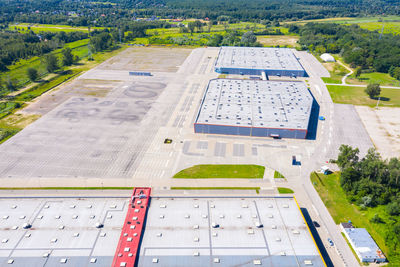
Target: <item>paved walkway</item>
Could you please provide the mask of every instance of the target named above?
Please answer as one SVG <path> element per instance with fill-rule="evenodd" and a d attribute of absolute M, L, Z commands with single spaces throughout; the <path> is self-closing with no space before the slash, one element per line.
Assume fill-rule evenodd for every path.
<path fill-rule="evenodd" d="M 342 77 L 342 83 L 340 84 L 328 83 L 325 85 L 337 85 L 353 87 L 366 87 L 367 85 L 354 84 L 350 84 L 346 83 L 346 81 L 347 77 L 353 74 L 353 70 L 340 61 L 338 59 L 337 63 L 341 65 L 349 71 L 346 75 Z M 400 89 L 400 87 L 392 86 L 380 86 L 381 88 L 394 89 Z"/>

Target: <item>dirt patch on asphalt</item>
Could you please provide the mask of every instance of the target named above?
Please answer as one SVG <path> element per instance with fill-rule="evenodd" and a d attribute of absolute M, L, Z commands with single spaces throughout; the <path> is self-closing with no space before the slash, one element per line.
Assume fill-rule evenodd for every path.
<path fill-rule="evenodd" d="M 382 156 L 383 158 L 400 157 L 400 108 L 382 108 L 377 109 L 364 106 L 356 106 L 356 109 L 366 129 L 378 151 Z"/>
<path fill-rule="evenodd" d="M 23 109 L 23 113 L 34 114 L 39 114 L 43 115 L 47 113 L 68 99 L 72 97 L 80 96 L 84 97 L 85 96 L 104 97 L 111 91 L 116 87 L 122 84 L 122 82 L 116 81 L 105 80 L 87 79 L 76 79 L 68 83 L 64 84 L 34 100 L 29 106 Z"/>
<path fill-rule="evenodd" d="M 180 66 L 191 52 L 193 49 L 180 48 L 152 47 L 141 47 L 137 48 L 130 48 L 125 50 L 114 57 L 108 60 L 99 66 L 98 69 L 107 70 L 147 71 L 154 72 L 176 72 Z"/>

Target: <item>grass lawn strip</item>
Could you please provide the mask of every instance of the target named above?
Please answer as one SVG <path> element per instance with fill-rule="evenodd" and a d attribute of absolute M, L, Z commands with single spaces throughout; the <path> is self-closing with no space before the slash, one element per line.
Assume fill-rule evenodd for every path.
<path fill-rule="evenodd" d="M 275 170 L 274 173 L 274 178 L 285 178 L 281 173 Z"/>
<path fill-rule="evenodd" d="M 262 179 L 264 175 L 265 167 L 257 165 L 211 165 L 196 165 L 189 168 L 183 170 L 175 174 L 173 178 L 258 178 Z"/>
<path fill-rule="evenodd" d="M 277 188 L 279 193 L 282 194 L 293 194 L 294 192 L 292 189 L 283 187 L 279 187 Z"/>

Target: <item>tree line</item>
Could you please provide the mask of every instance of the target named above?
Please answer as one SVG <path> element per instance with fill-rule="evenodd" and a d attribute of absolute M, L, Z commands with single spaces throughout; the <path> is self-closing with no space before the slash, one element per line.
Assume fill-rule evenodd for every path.
<path fill-rule="evenodd" d="M 35 56 L 43 55 L 63 46 L 66 43 L 88 38 L 87 33 L 79 32 L 72 32 L 68 33 L 62 32 L 56 33 L 44 32 L 36 34 L 32 31 L 25 33 L 21 33 L 13 31 L 4 31 L 0 33 L 0 71 L 6 71 L 8 66 L 21 59 L 26 59 Z"/>
<path fill-rule="evenodd" d="M 349 200 L 357 205 L 362 209 L 373 207 L 380 205 L 384 206 L 387 213 L 390 217 L 390 222 L 388 226 L 388 231 L 385 237 L 385 241 L 388 247 L 392 248 L 396 253 L 400 253 L 400 173 L 400 160 L 397 158 L 392 158 L 384 161 L 374 148 L 369 149 L 367 154 L 362 158 L 359 157 L 359 149 L 346 145 L 342 145 L 339 150 L 339 154 L 336 162 L 341 171 L 340 180 L 340 185 L 345 192 Z M 370 220 L 375 223 L 383 223 L 383 219 L 377 214 Z"/>
<path fill-rule="evenodd" d="M 360 71 L 365 70 L 389 73 L 397 79 L 400 78 L 400 36 L 389 34 L 381 34 L 376 31 L 370 31 L 362 29 L 356 24 L 348 26 L 344 25 L 327 23 L 308 23 L 304 26 L 290 25 L 288 31 L 300 34 L 300 38 L 299 42 L 304 50 L 309 50 L 321 54 L 326 52 L 331 53 L 338 53 L 343 57 L 344 61 L 354 67 L 360 67 Z"/>
<path fill-rule="evenodd" d="M 232 20 L 248 21 L 271 20 L 298 20 L 317 19 L 329 17 L 347 17 L 388 14 L 399 15 L 398 1 L 372 0 L 357 1 L 349 0 L 321 0 L 317 1 L 301 0 L 255 0 L 251 1 L 229 0 L 201 0 L 197 1 L 187 0 L 111 0 L 106 2 L 85 0 L 81 1 L 60 0 L 54 1 L 49 0 L 13 1 L 0 0 L 0 22 L 22 22 L 48 24 L 61 24 L 79 26 L 93 25 L 110 27 L 140 18 L 150 18 L 156 16 L 164 18 L 192 18 L 203 19 L 207 17 L 215 21 L 222 16 L 228 17 Z"/>

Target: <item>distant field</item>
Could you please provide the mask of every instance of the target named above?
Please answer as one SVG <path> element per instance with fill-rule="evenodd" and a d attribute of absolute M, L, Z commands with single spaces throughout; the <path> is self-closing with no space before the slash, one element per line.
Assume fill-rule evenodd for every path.
<path fill-rule="evenodd" d="M 371 22 L 361 23 L 357 23 L 361 28 L 366 29 L 371 31 L 375 31 L 381 32 L 383 26 L 384 28 L 383 33 L 387 34 L 391 34 L 396 35 L 400 34 L 400 19 L 399 21 L 393 22 Z"/>
<path fill-rule="evenodd" d="M 387 223 L 391 222 L 388 215 L 385 210 L 385 207 L 381 206 L 365 209 L 367 210 L 361 210 L 355 205 L 349 202 L 344 192 L 340 186 L 339 180 L 340 174 L 338 173 L 327 175 L 312 173 L 311 176 L 311 181 L 331 215 L 336 224 L 350 221 L 357 227 L 366 228 L 376 242 L 382 250 L 391 263 L 387 266 L 400 266 L 400 260 L 399 256 L 391 258 L 390 256 L 389 249 L 385 244 L 385 240 L 384 240 L 387 230 Z M 383 219 L 384 223 L 379 224 L 373 223 L 369 220 L 375 215 L 373 214 L 378 214 Z M 400 220 L 400 215 L 396 217 Z"/>
<path fill-rule="evenodd" d="M 365 93 L 365 87 L 348 86 L 334 85 L 327 85 L 327 87 L 333 101 L 333 102 L 338 103 L 360 105 L 365 105 L 373 107 L 377 105 L 377 100 L 368 98 L 370 97 Z M 381 99 L 379 103 L 380 106 L 393 107 L 400 107 L 400 90 L 396 89 L 391 89 L 381 88 Z"/>
<path fill-rule="evenodd" d="M 362 28 L 373 31 L 376 30 L 380 32 L 384 24 L 384 29 L 383 33 L 388 33 L 398 35 L 396 34 L 400 34 L 400 16 L 388 16 L 384 17 L 369 17 L 351 18 L 347 17 L 339 18 L 332 18 L 312 20 L 302 21 L 289 22 L 289 23 L 304 24 L 310 22 L 328 23 L 332 23 L 347 24 L 347 25 L 354 24 L 358 24 Z"/>
<path fill-rule="evenodd" d="M 298 46 L 297 42 L 299 38 L 298 36 L 284 35 L 259 35 L 256 40 L 265 46 L 283 46 L 294 47 Z"/>
<path fill-rule="evenodd" d="M 174 175 L 174 178 L 263 178 L 265 167 L 257 165 L 195 165 L 195 166 L 185 169 L 181 171 Z"/>
<path fill-rule="evenodd" d="M 37 68 L 39 75 L 39 77 L 43 77 L 43 76 L 48 74 L 44 64 L 42 64 L 40 57 L 33 57 L 29 59 L 23 59 L 8 67 L 9 71 L 4 72 L 0 74 L 0 77 L 4 80 L 9 78 L 15 81 L 18 88 L 19 87 L 23 86 L 31 82 L 27 76 L 27 68 Z M 88 55 L 88 45 L 89 39 L 84 39 L 78 41 L 65 44 L 65 47 L 69 47 L 72 49 L 72 53 L 82 58 Z M 61 59 L 61 49 L 56 49 L 58 50 L 52 51 Z"/>
<path fill-rule="evenodd" d="M 66 32 L 79 31 L 88 31 L 88 27 L 77 27 L 65 25 L 40 24 L 21 23 L 19 24 L 13 24 L 9 26 L 10 31 L 11 30 L 26 31 L 31 30 L 35 32 L 45 31 L 50 32 L 58 32 L 62 31 Z M 91 31 L 96 30 L 94 29 L 98 29 L 100 30 L 105 28 L 103 27 L 91 27 Z"/>

